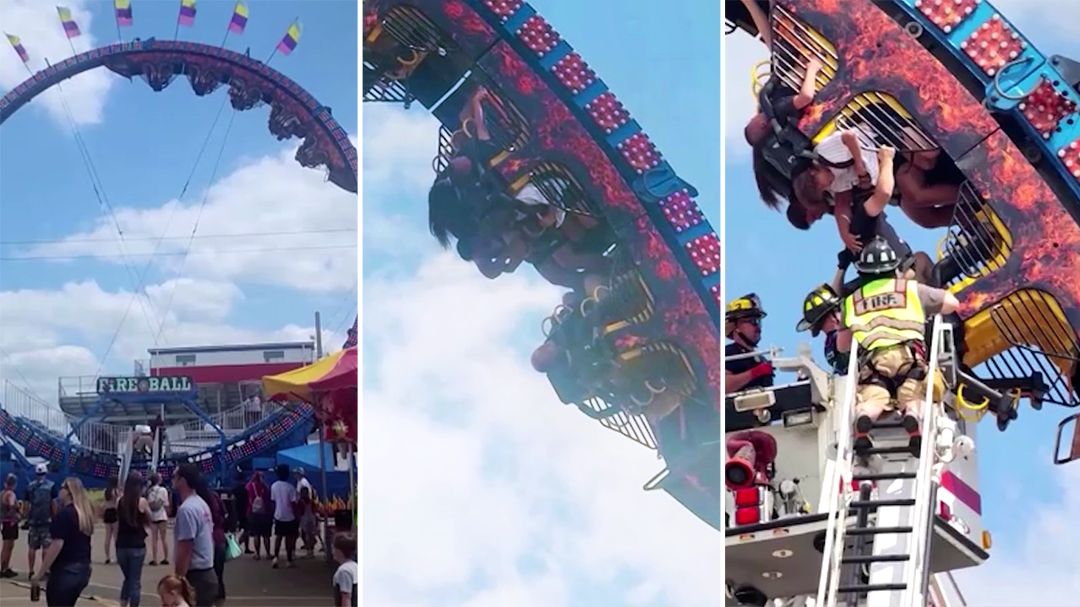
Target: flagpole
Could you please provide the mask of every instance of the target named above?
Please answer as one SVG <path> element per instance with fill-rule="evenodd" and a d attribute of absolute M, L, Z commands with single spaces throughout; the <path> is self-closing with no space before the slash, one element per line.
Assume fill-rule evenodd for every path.
<path fill-rule="evenodd" d="M 178 38 L 178 34 L 180 26 L 179 18 L 178 18 L 174 33 L 174 40 L 175 42 Z"/>
<path fill-rule="evenodd" d="M 119 20 L 119 16 L 115 14 L 114 18 L 115 20 L 118 37 L 119 42 L 122 44 L 123 42 L 122 32 Z M 114 11 L 115 13 L 115 6 Z"/>
<path fill-rule="evenodd" d="M 71 37 L 68 37 L 69 47 L 71 48 L 72 52 L 72 57 L 76 57 L 78 53 L 75 48 Z"/>
<path fill-rule="evenodd" d="M 270 62 L 276 55 L 278 51 L 278 46 L 275 46 L 273 51 L 268 58 L 264 63 L 268 65 Z M 298 23 L 299 17 L 297 16 L 290 24 L 289 28 L 291 28 Z M 286 34 L 288 36 L 288 28 Z"/>
<path fill-rule="evenodd" d="M 230 27 L 227 27 L 226 30 L 222 43 L 220 45 L 221 48 L 224 48 L 226 42 L 229 36 L 230 32 L 231 32 Z"/>

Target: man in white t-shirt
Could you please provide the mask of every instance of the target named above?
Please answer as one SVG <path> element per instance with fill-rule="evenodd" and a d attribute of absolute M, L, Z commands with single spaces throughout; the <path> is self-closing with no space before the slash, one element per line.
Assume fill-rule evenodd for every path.
<path fill-rule="evenodd" d="M 294 474 L 296 478 L 296 489 L 298 494 L 302 489 L 307 488 L 309 493 L 313 500 L 317 497 L 313 487 L 306 477 L 305 468 L 299 467 L 294 470 Z"/>
<path fill-rule="evenodd" d="M 270 487 L 270 497 L 274 519 L 274 527 L 275 541 L 272 565 L 276 569 L 279 564 L 279 555 L 283 540 L 286 548 L 287 568 L 295 568 L 294 557 L 297 540 L 299 533 L 299 522 L 296 517 L 295 508 L 298 494 L 296 488 L 289 481 L 289 465 L 282 464 L 277 466 L 276 471 L 277 480 Z"/>

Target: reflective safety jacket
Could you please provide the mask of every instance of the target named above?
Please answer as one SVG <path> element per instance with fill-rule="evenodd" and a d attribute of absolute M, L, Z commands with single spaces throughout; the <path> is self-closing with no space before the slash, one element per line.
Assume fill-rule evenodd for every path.
<path fill-rule="evenodd" d="M 926 315 L 919 297 L 918 282 L 891 278 L 875 280 L 865 285 L 844 300 L 843 313 L 843 325 L 851 330 L 854 341 L 863 349 L 874 350 L 913 341 L 924 341 L 925 334 Z"/>

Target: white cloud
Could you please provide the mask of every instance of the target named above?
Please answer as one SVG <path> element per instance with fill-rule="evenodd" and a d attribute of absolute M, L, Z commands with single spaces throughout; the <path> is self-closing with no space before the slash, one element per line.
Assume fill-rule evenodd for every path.
<path fill-rule="evenodd" d="M 401 279 L 367 281 L 364 336 L 367 364 L 364 394 L 365 438 L 365 581 L 374 605 L 495 606 L 497 599 L 520 607 L 581 604 L 581 585 L 602 590 L 608 606 L 642 604 L 654 598 L 683 607 L 716 605 L 723 590 L 719 574 L 723 538 L 666 495 L 643 492 L 641 485 L 661 467 L 652 452 L 599 426 L 558 401 L 546 379 L 528 366 L 529 349 L 543 340 L 538 329 L 525 341 L 520 328 L 536 325 L 558 299 L 559 289 L 519 274 L 490 282 L 448 253 L 429 258 L 415 274 Z"/>
<path fill-rule="evenodd" d="M 1012 516 L 1012 521 L 1023 529 L 1020 541 L 1010 542 L 991 551 L 991 560 L 981 568 L 956 575 L 970 604 L 982 607 L 1008 607 L 1016 605 L 1038 605 L 1046 607 L 1069 607 L 1075 605 L 1080 594 L 1080 529 L 1076 526 L 1077 514 L 1080 510 L 1080 468 L 1075 465 L 1032 472 L 1031 477 L 1055 483 L 1062 493 L 1056 504 L 1019 502 L 1020 507 Z"/>
<path fill-rule="evenodd" d="M 102 44 L 90 35 L 92 20 L 88 0 L 68 0 L 63 4 L 71 10 L 73 18 L 80 27 L 82 35 L 69 41 L 64 34 L 54 3 L 37 0 L 0 0 L 0 27 L 5 33 L 18 36 L 30 57 L 30 66 L 35 72 L 46 67 L 46 58 L 52 65 L 72 56 L 72 44 L 77 52 L 84 52 Z M 63 102 L 67 103 L 72 119 L 76 124 L 94 124 L 100 122 L 107 94 L 116 77 L 106 69 L 94 69 L 61 83 L 63 94 L 55 87 L 36 98 L 33 104 L 42 106 L 52 119 L 67 128 L 69 122 Z M 6 40 L 1 41 L 5 47 L 0 54 L 0 87 L 6 92 L 30 77 L 21 61 Z"/>
<path fill-rule="evenodd" d="M 130 263 L 141 273 L 151 255 L 156 252 L 155 262 L 168 277 L 182 271 L 182 276 L 218 281 L 232 281 L 284 287 L 317 293 L 352 288 L 357 273 L 357 197 L 327 182 L 321 172 L 301 167 L 294 161 L 295 146 L 275 156 L 257 159 L 240 167 L 211 186 L 206 193 L 199 192 L 186 201 L 172 200 L 158 207 L 116 208 L 112 216 L 100 218 L 92 229 L 70 235 L 63 241 L 30 247 L 22 255 L 53 257 L 109 254 L 111 263 Z M 198 229 L 185 262 L 183 255 L 196 224 Z M 230 238 L 207 238 L 225 234 L 249 234 Z M 117 224 L 125 235 L 122 245 L 117 237 Z"/>

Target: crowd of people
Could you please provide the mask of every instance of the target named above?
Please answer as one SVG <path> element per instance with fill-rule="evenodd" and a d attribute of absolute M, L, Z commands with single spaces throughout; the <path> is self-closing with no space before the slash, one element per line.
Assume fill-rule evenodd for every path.
<path fill-rule="evenodd" d="M 139 472 L 132 472 L 121 485 L 116 478 L 108 480 L 100 509 L 96 508 L 80 480 L 71 476 L 58 485 L 48 478 L 48 465 L 39 464 L 20 501 L 15 474 L 7 477 L 0 495 L 0 523 L 3 543 L 0 555 L 0 578 L 18 577 L 10 562 L 21 530 L 26 532 L 28 549 L 27 574 L 35 597 L 43 587 L 47 606 L 72 606 L 91 582 L 92 540 L 99 519 L 105 532 L 104 563 L 116 563 L 123 576 L 118 601 L 124 607 L 137 607 L 141 604 L 144 568 L 150 541 L 151 567 L 166 566 L 167 573 L 156 586 L 163 607 L 207 607 L 224 605 L 226 598 L 226 563 L 245 554 L 271 559 L 271 566 L 293 568 L 298 538 L 311 557 L 320 540 L 317 530 L 314 489 L 301 468 L 292 472 L 285 464 L 273 470 L 276 480 L 268 486 L 261 471 L 255 471 L 247 481 L 241 478 L 232 492 L 215 492 L 196 464 L 183 464 L 174 471 L 171 492 L 154 472 L 146 481 Z M 340 566 L 333 578 L 336 606 L 357 605 L 356 539 L 351 529 L 339 529 L 329 549 Z M 170 514 L 174 520 L 172 546 L 167 542 Z M 285 545 L 285 561 L 278 560 Z M 272 535 L 275 539 L 274 550 L 270 549 Z"/>
<path fill-rule="evenodd" d="M 900 131 L 901 140 L 912 143 L 899 156 L 892 146 L 872 140 L 872 128 L 841 129 L 799 150 L 798 122 L 813 102 L 824 64 L 812 57 L 802 69 L 802 88 L 795 92 L 774 76 L 764 87 L 760 99 L 762 107 L 745 127 L 746 142 L 752 146 L 753 169 L 763 203 L 779 211 L 786 201 L 786 220 L 797 229 L 808 230 L 825 215 L 833 214 L 838 233 L 837 269 L 831 281 L 815 287 L 805 298 L 797 331 L 809 331 L 814 338 L 824 333 L 825 360 L 836 374 L 847 374 L 852 342 L 858 343 L 856 412 L 854 426 L 856 452 L 870 448 L 869 433 L 880 416 L 895 409 L 910 437 L 910 447 L 916 454 L 921 441 L 919 429 L 928 374 L 927 321 L 938 314 L 949 315 L 960 305 L 954 295 L 941 288 L 942 274 L 925 253 L 913 251 L 888 223 L 885 211 L 890 204 L 897 206 L 916 224 L 930 229 L 950 224 L 963 176 L 941 151 L 914 144 L 916 134 Z M 757 295 L 751 294 L 731 300 L 726 309 L 726 393 L 773 386 L 776 374 L 767 356 L 757 351 L 765 312 Z M 775 43 L 768 14 L 753 0 L 741 0 L 770 51 Z M 853 281 L 844 282 L 851 265 L 858 272 Z M 778 148 L 788 155 L 778 159 Z"/>

